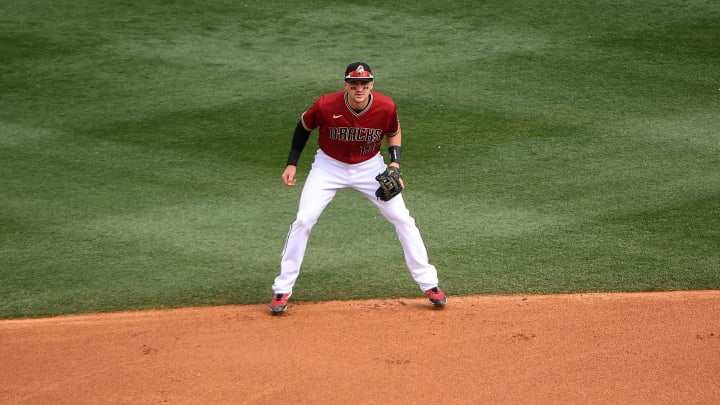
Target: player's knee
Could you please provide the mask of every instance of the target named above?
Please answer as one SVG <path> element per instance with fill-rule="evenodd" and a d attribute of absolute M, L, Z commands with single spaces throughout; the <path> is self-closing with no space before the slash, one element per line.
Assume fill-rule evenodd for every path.
<path fill-rule="evenodd" d="M 298 216 L 293 224 L 293 228 L 304 231 L 309 232 L 317 222 L 317 218 L 301 216 Z"/>
<path fill-rule="evenodd" d="M 397 211 L 383 212 L 385 217 L 391 224 L 396 225 L 414 225 L 415 223 L 414 219 L 410 215 L 408 210 L 395 210 Z"/>

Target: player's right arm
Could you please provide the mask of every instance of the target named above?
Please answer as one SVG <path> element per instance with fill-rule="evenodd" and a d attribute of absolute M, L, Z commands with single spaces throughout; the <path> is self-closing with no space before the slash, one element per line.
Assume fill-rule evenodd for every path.
<path fill-rule="evenodd" d="M 296 180 L 295 177 L 297 165 L 301 154 L 309 138 L 311 131 L 308 131 L 304 126 L 301 119 L 297 125 L 294 132 L 290 151 L 288 155 L 287 165 L 285 170 L 282 175 L 283 180 L 286 185 L 291 186 L 296 184 Z"/>

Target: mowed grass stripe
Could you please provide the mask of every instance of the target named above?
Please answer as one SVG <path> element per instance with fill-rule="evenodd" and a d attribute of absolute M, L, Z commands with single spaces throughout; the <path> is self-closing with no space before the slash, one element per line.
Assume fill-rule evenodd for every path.
<path fill-rule="evenodd" d="M 296 209 L 301 187 L 287 188 L 279 182 L 294 124 L 317 95 L 341 88 L 340 72 L 348 62 L 364 58 L 377 70 L 377 90 L 396 98 L 404 133 L 403 171 L 409 186 L 404 195 L 422 231 L 444 287 L 452 295 L 467 294 L 720 288 L 718 221 L 720 195 L 717 120 L 719 109 L 716 77 L 719 5 L 711 1 L 573 2 L 376 2 L 371 7 L 328 1 L 242 3 L 222 2 L 129 5 L 121 2 L 7 2 L 0 5 L 0 225 L 0 318 L 143 308 L 266 302 L 286 233 Z M 357 192 L 342 191 L 325 213 L 312 234 L 295 301 L 420 295 L 404 268 L 402 253 L 392 228 Z M 310 144 L 299 163 L 301 184 L 315 153 Z"/>

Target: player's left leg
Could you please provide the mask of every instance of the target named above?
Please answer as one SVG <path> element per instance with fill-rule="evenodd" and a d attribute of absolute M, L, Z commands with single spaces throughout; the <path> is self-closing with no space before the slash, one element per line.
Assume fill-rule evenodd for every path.
<path fill-rule="evenodd" d="M 437 268 L 429 263 L 428 254 L 424 242 L 412 216 L 405 205 L 402 194 L 386 202 L 376 199 L 375 192 L 379 185 L 374 177 L 386 168 L 381 156 L 379 159 L 372 159 L 364 169 L 364 174 L 359 173 L 353 187 L 364 194 L 380 211 L 385 218 L 394 226 L 404 252 L 406 263 L 411 275 L 423 292 L 438 286 Z"/>
<path fill-rule="evenodd" d="M 418 285 L 424 292 L 430 289 L 438 286 L 438 277 L 436 268 L 429 261 L 428 255 L 425 244 L 413 218 L 406 207 L 401 194 L 391 200 L 386 202 L 376 199 L 373 193 L 372 202 L 380 211 L 385 218 L 394 226 L 404 252 L 405 260 L 409 271 Z"/>

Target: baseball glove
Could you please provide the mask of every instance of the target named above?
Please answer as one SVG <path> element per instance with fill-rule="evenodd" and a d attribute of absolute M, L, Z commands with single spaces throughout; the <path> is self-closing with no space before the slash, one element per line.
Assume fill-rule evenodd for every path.
<path fill-rule="evenodd" d="M 380 187 L 376 190 L 375 194 L 377 198 L 383 201 L 388 201 L 400 194 L 403 188 L 400 180 L 401 178 L 401 174 L 400 169 L 393 166 L 388 166 L 385 171 L 376 176 L 376 180 L 380 183 Z"/>

